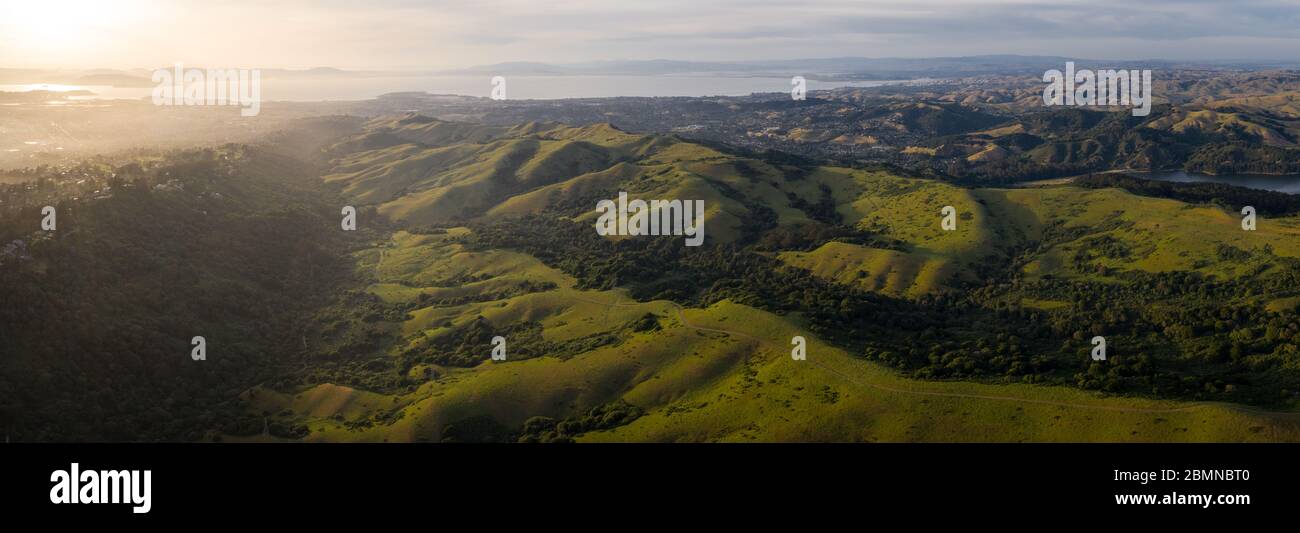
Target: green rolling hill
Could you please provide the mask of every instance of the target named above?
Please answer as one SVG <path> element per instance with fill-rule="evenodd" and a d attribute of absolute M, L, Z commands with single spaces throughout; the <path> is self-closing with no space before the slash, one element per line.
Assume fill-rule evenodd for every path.
<path fill-rule="evenodd" d="M 0 256 L 0 295 L 21 305 L 5 308 L 0 337 L 27 355 L 0 360 L 3 384 L 36 374 L 38 386 L 0 387 L 0 410 L 19 439 L 167 439 L 245 441 L 994 441 L 1300 441 L 1300 314 L 1300 219 L 1285 200 L 1206 187 L 1153 197 L 1133 184 L 1002 188 L 967 188 L 886 167 L 823 167 L 775 154 L 756 156 L 667 136 L 631 134 L 603 123 L 579 128 L 540 122 L 511 127 L 455 123 L 411 115 L 368 121 L 334 119 L 302 125 L 316 136 L 285 132 L 264 144 L 145 156 L 125 164 L 80 167 L 87 190 L 66 197 L 68 233 L 34 238 L 18 224 L 0 224 L 0 241 L 25 240 Z M 634 198 L 704 200 L 706 243 L 690 248 L 674 237 L 600 237 L 594 230 L 596 203 L 623 190 Z M 27 220 L 57 187 L 5 188 L 17 220 Z M 194 323 L 210 340 L 210 359 L 196 366 L 187 356 Z M 1241 199 L 1263 200 L 1257 231 L 1240 229 Z M 360 207 L 360 232 L 338 232 L 339 205 Z M 1107 338 L 1108 360 L 1090 360 L 1091 337 Z M 807 339 L 807 361 L 789 357 L 795 335 Z M 939 226 L 944 206 L 957 210 L 955 231 Z M 495 336 L 506 339 L 507 359 L 491 360 Z M 137 393 L 106 402 L 116 386 Z M 53 398 L 41 388 L 72 391 Z"/>
<path fill-rule="evenodd" d="M 1238 216 L 1219 207 L 1142 197 L 1115 188 L 968 189 L 884 169 L 805 167 L 729 153 L 668 137 L 632 135 L 604 125 L 573 128 L 550 124 L 487 129 L 407 117 L 371 122 L 359 136 L 334 145 L 335 165 L 324 181 L 347 197 L 375 207 L 400 229 L 354 254 L 355 269 L 384 318 L 363 325 L 381 340 L 285 381 L 251 389 L 242 396 L 248 416 L 267 417 L 284 427 L 305 426 L 308 441 L 733 441 L 762 440 L 933 441 L 1234 441 L 1297 440 L 1295 289 L 1279 290 L 1296 278 L 1300 217 L 1272 217 L 1255 232 L 1242 232 Z M 623 190 L 639 198 L 705 199 L 707 249 L 693 255 L 677 242 L 596 237 L 591 229 L 594 202 Z M 357 320 L 343 318 L 324 326 L 308 344 L 338 346 L 356 336 Z M 1106 333 L 1114 351 L 1106 364 L 1087 360 L 1088 336 Z M 489 361 L 491 336 L 508 338 L 508 360 Z M 940 229 L 940 209 L 951 204 L 960 214 L 955 232 Z M 791 336 L 808 338 L 808 361 L 789 358 Z M 281 439 L 264 433 L 222 435 L 235 440 Z"/>

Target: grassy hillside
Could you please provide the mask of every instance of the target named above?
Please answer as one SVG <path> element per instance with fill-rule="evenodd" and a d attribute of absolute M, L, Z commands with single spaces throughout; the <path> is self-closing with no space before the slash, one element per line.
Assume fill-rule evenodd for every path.
<path fill-rule="evenodd" d="M 904 150 L 915 163 L 927 162 L 962 181 L 990 185 L 1122 169 L 1155 170 L 1181 169 L 1214 174 L 1258 173 L 1271 174 L 1296 174 L 1296 156 L 1300 139 L 1300 121 L 1294 111 L 1294 93 L 1282 93 L 1265 96 L 1243 96 L 1202 103 L 1156 106 L 1147 117 L 1134 117 L 1129 114 L 1078 108 L 1055 108 L 1020 114 L 989 129 L 932 138 Z"/>
<path fill-rule="evenodd" d="M 337 153 L 361 147 L 365 150 L 349 153 L 336 161 L 335 172 L 327 176 L 325 181 L 341 187 L 343 193 L 367 205 L 376 205 L 380 213 L 394 220 L 416 224 L 438 223 L 477 218 L 512 196 L 534 191 L 582 175 L 608 171 L 618 163 L 651 157 L 673 143 L 659 138 L 626 134 L 606 125 L 571 128 L 533 124 L 508 129 L 454 124 L 416 116 L 397 120 L 379 120 L 368 123 L 366 132 L 333 148 Z M 568 187 L 552 189 L 546 192 L 576 192 Z M 672 162 L 680 161 L 684 154 L 674 154 Z"/>
<path fill-rule="evenodd" d="M 788 263 L 842 283 L 849 283 L 894 296 L 916 296 L 953 288 L 962 282 L 974 281 L 976 264 L 997 259 L 1000 247 L 1011 245 L 989 223 L 986 205 L 969 190 L 933 181 L 904 178 L 884 172 L 867 172 L 826 169 L 812 175 L 821 182 L 838 184 L 836 209 L 842 220 L 865 232 L 891 239 L 895 243 L 890 249 L 833 241 L 809 252 L 795 251 L 782 253 L 781 258 Z M 942 210 L 951 205 L 957 212 L 956 230 L 946 231 L 941 228 Z"/>
<path fill-rule="evenodd" d="M 823 167 L 737 154 L 672 138 L 627 134 L 604 124 L 578 128 L 536 123 L 513 128 L 443 124 L 417 117 L 373 121 L 361 135 L 335 145 L 334 169 L 324 178 L 346 197 L 373 207 L 400 229 L 351 255 L 360 285 L 317 319 L 302 341 L 319 359 L 244 393 L 239 430 L 220 433 L 227 440 L 392 441 L 1293 441 L 1300 437 L 1295 406 L 1300 386 L 1295 280 L 1300 279 L 1295 216 L 1268 215 L 1255 232 L 1243 232 L 1231 205 L 1186 203 L 1103 188 L 969 189 L 883 170 Z M 706 206 L 706 247 L 686 249 L 678 238 L 599 238 L 592 229 L 595 203 L 620 191 L 638 198 L 703 199 Z M 1091 336 L 1106 335 L 1111 356 L 1102 363 L 1088 358 Z M 797 335 L 808 339 L 808 361 L 790 359 L 790 340 Z M 494 336 L 507 339 L 507 360 L 491 360 Z M 939 226 L 945 205 L 958 213 L 955 231 Z"/>
<path fill-rule="evenodd" d="M 432 366 L 433 378 L 410 388 L 381 394 L 328 383 L 282 392 L 258 388 L 246 394 L 248 408 L 283 426 L 306 425 L 310 441 L 512 440 L 525 426 L 552 427 L 556 422 L 581 420 L 594 409 L 625 402 L 644 413 L 628 423 L 568 435 L 581 441 L 1135 441 L 1267 441 L 1300 439 L 1296 417 L 1255 412 L 1234 406 L 1110 397 L 1058 387 L 911 381 L 818 340 L 794 316 L 782 317 L 724 300 L 704 309 L 683 309 L 664 301 L 636 302 L 620 291 L 585 291 L 572 288 L 575 280 L 530 260 L 500 266 L 491 279 L 545 278 L 560 282 L 555 289 L 466 305 L 420 307 L 402 324 L 406 340 L 441 333 L 482 316 L 493 323 L 540 322 L 544 340 L 561 343 L 605 334 L 619 337 L 616 342 L 574 354 L 482 363 L 466 368 Z M 393 262 L 380 267 L 378 282 L 404 284 L 459 275 L 460 260 L 406 268 L 408 252 L 447 257 L 461 248 L 445 239 L 399 234 L 384 249 Z M 791 361 L 786 346 L 794 334 L 809 338 L 808 361 Z M 629 331 L 627 325 L 648 313 L 655 317 L 655 330 Z M 234 440 L 275 440 L 269 435 L 251 435 Z"/>

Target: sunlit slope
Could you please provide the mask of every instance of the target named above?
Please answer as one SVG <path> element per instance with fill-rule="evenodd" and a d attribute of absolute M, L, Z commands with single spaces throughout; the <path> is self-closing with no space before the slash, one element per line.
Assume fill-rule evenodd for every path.
<path fill-rule="evenodd" d="M 504 293 L 526 284 L 555 284 L 572 283 L 570 279 L 555 270 L 547 268 L 531 256 L 503 250 L 469 252 L 451 240 L 468 232 L 462 228 L 453 228 L 443 235 L 419 235 L 398 231 L 386 245 L 359 253 L 360 269 L 373 271 L 377 278 L 369 290 L 387 302 L 408 302 L 424 296 L 431 301 L 440 301 L 484 294 Z"/>
<path fill-rule="evenodd" d="M 517 216 L 540 213 L 546 209 L 559 203 L 598 196 L 607 191 L 617 189 L 620 184 L 637 179 L 648 174 L 650 169 L 621 161 L 603 170 L 579 175 L 565 181 L 541 187 L 529 192 L 510 197 L 487 211 L 486 216 Z"/>
<path fill-rule="evenodd" d="M 400 144 L 393 146 L 353 154 L 335 161 L 334 173 L 325 177 L 326 182 L 342 184 L 342 192 L 364 204 L 381 204 L 401 197 L 414 187 L 435 175 L 445 168 L 459 164 L 468 164 L 480 156 L 480 151 L 476 145 L 456 145 L 434 148 L 423 148 L 414 144 Z"/>
<path fill-rule="evenodd" d="M 910 297 L 940 290 L 960 273 L 958 264 L 942 256 L 930 256 L 920 253 L 873 248 L 850 243 L 829 242 L 810 252 L 784 252 L 779 255 L 787 264 L 806 269 L 821 277 L 846 284 L 855 284 L 866 289 L 893 296 Z"/>
<path fill-rule="evenodd" d="M 602 348 L 565 360 L 546 358 L 482 365 L 429 382 L 410 394 L 383 397 L 325 384 L 292 395 L 261 391 L 255 405 L 267 412 L 289 411 L 313 429 L 308 441 L 391 441 L 439 440 L 449 424 L 486 417 L 504 427 L 517 427 L 533 416 L 565 417 L 619 399 L 647 410 L 647 414 L 626 426 L 583 434 L 582 441 L 715 441 L 1042 442 L 1292 441 L 1300 437 L 1300 428 L 1293 417 L 1255 414 L 1232 407 L 1103 397 L 1073 389 L 960 383 L 921 383 L 895 377 L 887 371 L 810 339 L 809 361 L 795 361 L 775 343 L 788 335 L 807 334 L 783 318 L 725 301 L 710 308 L 685 312 L 690 327 L 671 319 L 663 331 L 638 336 L 619 347 Z M 392 423 L 350 430 L 344 422 L 384 412 Z M 725 329 L 736 333 L 721 333 L 693 328 Z"/>
<path fill-rule="evenodd" d="M 833 241 L 809 252 L 784 252 L 779 256 L 789 264 L 810 270 L 819 276 L 895 296 L 911 297 L 952 288 L 963 280 L 975 280 L 974 265 L 1001 257 L 1004 250 L 1022 243 L 1023 234 L 1004 227 L 1005 219 L 990 215 L 986 200 L 974 191 L 934 181 L 899 177 L 885 172 L 870 172 L 825 168 L 812 175 L 813 180 L 831 187 L 837 200 L 837 209 L 845 221 L 863 230 L 903 242 L 903 249 L 883 249 Z M 954 208 L 956 229 L 945 231 L 941 225 L 945 206 Z"/>
<path fill-rule="evenodd" d="M 1295 120 L 1300 117 L 1300 93 L 1292 91 L 1279 91 L 1257 96 L 1244 96 L 1220 100 L 1208 103 L 1208 107 L 1232 109 L 1251 108 L 1257 112 L 1271 112 L 1281 115 L 1282 122 L 1293 129 L 1297 127 Z"/>
<path fill-rule="evenodd" d="M 512 197 L 529 195 L 555 201 L 554 193 L 587 194 L 593 188 L 568 182 L 575 179 L 595 183 L 602 190 L 613 189 L 647 173 L 671 171 L 673 166 L 693 158 L 718 156 L 709 149 L 673 148 L 681 143 L 665 137 L 627 134 L 604 123 L 576 128 L 531 124 L 508 129 L 445 122 L 423 117 L 409 117 L 400 120 L 373 121 L 365 134 L 335 146 L 335 170 L 324 178 L 364 205 L 376 205 L 380 213 L 396 221 L 420 224 L 473 219 L 497 208 L 497 214 L 538 209 L 538 202 L 527 198 L 511 203 Z"/>
<path fill-rule="evenodd" d="M 1147 123 L 1145 127 L 1170 131 L 1174 133 L 1187 134 L 1191 133 L 1208 134 L 1242 135 L 1254 138 L 1268 145 L 1284 147 L 1292 147 L 1296 145 L 1289 137 L 1287 124 L 1253 115 L 1226 111 L 1232 108 L 1224 104 L 1222 110 L 1177 108 L 1167 115 Z M 1253 98 L 1237 99 L 1241 104 L 1273 107 L 1277 106 L 1284 110 L 1293 103 L 1275 97 L 1268 99 Z"/>
<path fill-rule="evenodd" d="M 1239 411 L 1232 407 L 1100 397 L 1083 391 L 1022 385 L 986 385 L 963 383 L 922 383 L 895 377 L 888 371 L 810 339 L 808 361 L 793 361 L 783 347 L 790 335 L 809 335 L 786 319 L 744 307 L 724 303 L 707 310 L 686 313 L 692 326 L 736 329 L 738 322 L 747 325 L 764 349 L 748 360 L 743 370 L 705 390 L 681 398 L 672 405 L 611 431 L 587 434 L 585 441 L 727 441 L 1020 442 L 1129 442 L 1290 440 L 1300 434 L 1295 416 L 1278 418 Z"/>
<path fill-rule="evenodd" d="M 453 125 L 419 116 L 396 120 L 375 120 L 364 135 L 335 147 L 334 170 L 324 178 L 362 205 L 375 205 L 380 214 L 400 223 L 419 225 L 471 221 L 491 217 L 535 214 L 550 209 L 577 210 L 576 219 L 595 221 L 597 199 L 616 198 L 619 191 L 628 191 L 630 199 L 704 200 L 706 236 L 714 242 L 732 242 L 768 225 L 855 224 L 860 215 L 847 208 L 867 189 L 845 181 L 840 170 L 798 169 L 725 153 L 671 137 L 629 134 L 607 124 L 573 127 L 534 124 L 511 129 Z M 832 208 L 822 216 L 809 212 L 810 207 L 829 200 Z M 417 136 L 426 129 L 443 134 Z M 361 141 L 368 136 L 391 142 Z M 369 147 L 349 154 L 347 149 Z M 434 146 L 423 141 L 445 141 Z"/>
<path fill-rule="evenodd" d="M 462 122 L 442 121 L 415 114 L 410 114 L 400 117 L 383 117 L 372 120 L 366 124 L 362 133 L 339 143 L 332 147 L 332 151 L 339 153 L 356 152 L 400 144 L 410 144 L 426 146 L 440 146 L 461 143 L 485 143 L 497 138 L 513 134 L 520 134 L 538 128 L 546 128 L 547 126 L 535 123 L 524 124 L 513 128 Z"/>
<path fill-rule="evenodd" d="M 366 162 L 365 170 L 354 173 L 339 173 L 327 176 L 326 181 L 344 183 L 343 192 L 364 201 L 379 203 L 379 212 L 395 220 L 416 223 L 432 223 L 458 218 L 473 218 L 512 193 L 546 185 L 574 176 L 608 168 L 618 156 L 602 147 L 578 140 L 545 140 L 533 138 L 519 138 L 491 142 L 483 145 L 458 145 L 418 150 L 407 157 L 403 154 Z M 376 159 L 368 154 L 362 154 L 363 159 Z"/>
<path fill-rule="evenodd" d="M 1174 200 L 1141 197 L 1116 189 L 1087 190 L 1070 187 L 980 191 L 989 204 L 998 205 L 1015 220 L 1011 224 L 1041 244 L 1034 259 L 1024 266 L 1024 272 L 1032 278 L 1047 275 L 1069 278 L 1086 277 L 1113 277 L 1114 273 L 1129 270 L 1152 272 L 1191 271 L 1228 278 L 1260 273 L 1266 275 L 1272 263 L 1279 257 L 1300 258 L 1300 217 L 1258 217 L 1256 231 L 1244 231 L 1241 226 L 1242 216 L 1213 206 L 1193 205 Z"/>
<path fill-rule="evenodd" d="M 620 343 L 593 347 L 570 356 L 486 361 L 468 368 L 434 367 L 435 376 L 409 391 L 384 394 L 326 383 L 283 392 L 258 387 L 244 395 L 248 410 L 266 417 L 268 423 L 303 424 L 309 428 L 308 441 L 441 441 L 450 427 L 486 424 L 502 432 L 514 431 L 536 416 L 564 419 L 613 402 L 625 402 L 646 412 L 628 425 L 581 434 L 581 441 L 1138 441 L 1283 441 L 1300 439 L 1300 428 L 1293 416 L 1252 413 L 1234 407 L 1110 397 L 1068 388 L 913 381 L 822 342 L 804 328 L 797 314 L 783 317 L 725 300 L 703 309 L 682 309 L 667 301 L 634 302 L 621 291 L 591 291 L 574 288 L 574 280 L 524 254 L 500 251 L 470 252 L 455 241 L 468 230 L 454 229 L 439 235 L 396 234 L 390 242 L 359 253 L 358 268 L 376 278 L 370 290 L 382 297 L 408 301 L 428 291 L 454 290 L 473 301 L 432 303 L 414 308 L 398 326 L 403 340 L 391 348 L 393 353 L 481 317 L 493 323 L 539 322 L 545 339 L 564 343 L 606 333 L 622 336 Z M 496 298 L 501 289 L 524 280 L 551 281 L 555 287 Z M 793 361 L 789 354 L 790 339 L 797 334 L 808 339 L 808 361 Z M 627 331 L 627 324 L 648 313 L 658 318 L 659 330 Z M 477 280 L 454 288 L 441 286 L 475 271 Z M 230 440 L 277 440 L 265 435 Z"/>
<path fill-rule="evenodd" d="M 541 417 L 566 424 L 610 406 L 630 406 L 640 416 L 630 421 L 617 416 L 599 429 L 565 433 L 580 440 L 657 441 L 1294 441 L 1300 437 L 1295 414 L 1259 412 L 1233 406 L 1115 397 L 1069 388 L 1005 384 L 914 381 L 821 341 L 799 312 L 777 315 L 726 299 L 688 310 L 666 300 L 635 302 L 624 289 L 592 290 L 526 252 L 475 246 L 470 227 L 491 229 L 490 219 L 538 215 L 593 223 L 595 201 L 627 190 L 632 198 L 705 200 L 707 237 L 711 243 L 763 244 L 751 249 L 830 280 L 908 299 L 990 283 L 1060 279 L 1125 284 L 1125 272 L 1195 271 L 1224 278 L 1268 274 L 1276 259 L 1300 256 L 1300 219 L 1261 218 L 1257 232 L 1241 231 L 1240 216 L 1229 210 L 1136 196 L 1110 188 L 969 189 L 885 171 L 799 166 L 727 153 L 677 138 L 628 134 L 605 124 L 578 128 L 534 124 L 472 135 L 473 129 L 447 125 L 448 145 L 402 141 L 338 157 L 330 182 L 414 232 L 400 232 L 355 255 L 359 274 L 372 279 L 364 291 L 381 303 L 366 329 L 387 335 L 379 348 L 359 364 L 391 372 L 382 380 L 320 380 L 247 394 L 247 410 L 283 426 L 307 426 L 307 441 L 418 441 L 514 439 Z M 1013 292 L 1006 296 L 1023 306 L 1048 310 L 1071 305 L 1049 292 Z M 512 354 L 506 361 L 489 361 L 477 341 L 504 332 Z M 768 248 L 762 239 L 810 228 L 839 230 L 833 238 L 782 238 L 793 245 Z M 809 361 L 790 360 L 790 338 L 799 334 L 809 340 Z M 420 119 L 406 124 L 378 123 L 377 129 L 442 129 Z M 954 231 L 941 227 L 947 205 L 957 214 Z"/>
<path fill-rule="evenodd" d="M 1188 204 L 1174 200 L 1142 197 L 1117 189 L 1082 189 L 1071 187 L 966 190 L 939 183 L 884 176 L 857 180 L 876 186 L 860 193 L 862 199 L 850 205 L 853 213 L 861 215 L 860 226 L 909 244 L 904 250 L 883 250 L 834 241 L 810 252 L 782 252 L 781 259 L 824 277 L 897 296 L 913 296 L 939 290 L 972 274 L 970 267 L 984 261 L 1006 259 L 1006 254 L 1020 249 L 1027 254 L 1021 269 L 1030 280 L 1046 276 L 1116 280 L 1117 274 L 1132 270 L 1148 272 L 1194 271 L 1226 278 L 1258 274 L 1267 275 L 1278 258 L 1300 258 L 1300 217 L 1257 217 L 1257 230 L 1247 232 L 1241 228 L 1241 215 L 1216 206 Z M 953 205 L 961 215 L 956 231 L 942 231 L 938 224 L 941 205 Z"/>

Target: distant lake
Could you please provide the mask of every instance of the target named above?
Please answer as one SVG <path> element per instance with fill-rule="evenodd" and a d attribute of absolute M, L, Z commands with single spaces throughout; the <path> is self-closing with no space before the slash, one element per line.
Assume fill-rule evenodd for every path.
<path fill-rule="evenodd" d="M 566 98 L 706 96 L 741 96 L 753 93 L 789 92 L 792 87 L 790 77 L 689 76 L 685 75 L 646 76 L 535 76 L 513 75 L 506 77 L 507 98 L 512 99 L 561 99 Z M 371 99 L 386 93 L 414 91 L 481 97 L 490 96 L 492 74 L 472 76 L 286 77 L 271 76 L 262 78 L 262 101 L 330 101 Z M 22 85 L 0 85 L 0 91 L 17 92 L 36 90 L 88 90 L 103 98 L 148 98 L 153 87 L 120 87 L 26 84 Z M 823 90 L 844 87 L 871 87 L 900 82 L 895 81 L 821 81 L 808 79 L 807 90 Z"/>
<path fill-rule="evenodd" d="M 1128 174 L 1141 178 L 1163 181 L 1187 183 L 1192 182 L 1209 182 L 1296 194 L 1300 193 L 1300 175 L 1253 175 L 1249 174 L 1227 175 L 1211 175 L 1192 173 L 1180 171 L 1144 173 L 1129 172 Z"/>

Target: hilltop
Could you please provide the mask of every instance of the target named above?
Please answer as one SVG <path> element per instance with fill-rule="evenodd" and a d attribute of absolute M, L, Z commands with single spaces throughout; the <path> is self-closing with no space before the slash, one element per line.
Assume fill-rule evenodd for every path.
<path fill-rule="evenodd" d="M 367 291 L 391 309 L 377 324 L 385 339 L 359 360 L 346 355 L 297 379 L 246 393 L 250 412 L 281 413 L 281 424 L 305 424 L 311 440 L 1284 440 L 1296 438 L 1290 417 L 1205 401 L 1255 404 L 1289 410 L 1297 390 L 1290 339 L 1297 328 L 1292 285 L 1300 269 L 1299 219 L 1274 218 L 1258 232 L 1243 235 L 1229 211 L 1104 188 L 967 189 L 889 169 L 845 169 L 746 155 L 669 136 L 638 135 L 604 124 L 577 127 L 549 124 L 485 127 L 406 116 L 371 121 L 359 135 L 334 145 L 335 168 L 324 180 L 406 228 L 356 254 L 357 270 L 371 279 Z M 702 198 L 709 205 L 706 247 L 694 253 L 666 240 L 602 239 L 589 230 L 594 203 L 621 190 L 642 198 Z M 1105 363 L 1088 361 L 1088 337 L 1105 333 L 1114 351 Z M 789 360 L 789 337 L 810 338 L 809 362 Z M 961 213 L 956 232 L 939 229 L 939 209 L 947 204 Z M 507 361 L 487 360 L 496 334 L 510 340 Z M 345 320 L 329 327 L 317 343 L 352 336 Z M 339 153 L 360 139 L 388 139 L 358 152 Z"/>
<path fill-rule="evenodd" d="M 467 124 L 407 113 L 363 121 L 341 117 L 300 121 L 256 144 L 138 156 L 133 161 L 25 171 L 33 182 L 3 186 L 3 242 L 25 241 L 0 258 L 10 308 L 0 335 L 27 356 L 3 359 L 0 380 L 40 374 L 44 387 L 4 387 L 5 421 L 17 439 L 148 439 L 362 441 L 859 441 L 1295 441 L 1300 435 L 1296 422 L 1300 220 L 1291 202 L 1222 188 L 1151 188 L 1118 177 L 1040 188 L 967 188 L 886 165 L 841 168 L 774 152 L 751 152 L 676 136 L 634 133 L 606 123 Z M 593 229 L 596 202 L 623 191 L 635 198 L 704 200 L 705 246 L 686 248 L 679 238 L 600 237 Z M 67 232 L 41 238 L 22 226 L 50 201 L 69 211 Z M 197 323 L 212 346 L 206 362 L 189 361 L 187 344 Z M 1253 233 L 1240 230 L 1240 202 L 1260 200 L 1263 217 Z M 358 207 L 358 233 L 337 230 L 341 205 Z M 1106 337 L 1109 358 L 1094 362 L 1089 339 Z M 789 358 L 794 336 L 807 339 L 807 361 Z M 111 386 L 137 391 L 116 403 L 99 401 Z M 507 359 L 491 360 L 494 337 L 507 339 Z M 98 317 L 75 330 L 50 330 L 79 316 Z M 941 229 L 941 209 L 955 209 L 956 230 Z M 33 420 L 64 419 L 35 433 Z"/>

